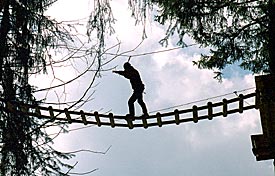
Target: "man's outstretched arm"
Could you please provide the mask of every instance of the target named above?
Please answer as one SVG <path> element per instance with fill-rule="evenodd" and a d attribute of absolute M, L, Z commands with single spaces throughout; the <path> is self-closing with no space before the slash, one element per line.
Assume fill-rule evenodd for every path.
<path fill-rule="evenodd" d="M 114 71 L 112 72 L 120 75 L 124 75 L 124 71 Z"/>
<path fill-rule="evenodd" d="M 128 79 L 130 79 L 134 76 L 133 73 L 132 73 L 128 71 L 124 71 L 126 70 L 122 71 L 113 71 L 113 72 L 123 76 Z"/>

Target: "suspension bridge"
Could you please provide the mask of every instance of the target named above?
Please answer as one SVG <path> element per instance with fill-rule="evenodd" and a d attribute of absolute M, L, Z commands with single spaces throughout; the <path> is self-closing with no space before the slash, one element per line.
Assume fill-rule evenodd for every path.
<path fill-rule="evenodd" d="M 237 95 L 237 97 L 229 99 L 224 98 L 217 102 L 211 102 L 211 101 L 200 106 L 194 105 L 189 108 L 183 109 L 175 109 L 171 111 L 163 113 L 157 112 L 146 117 L 128 117 L 120 115 L 114 115 L 113 113 L 105 114 L 98 113 L 97 111 L 91 112 L 84 112 L 83 110 L 77 111 L 73 111 L 66 108 L 64 109 L 53 108 L 51 105 L 47 107 L 38 105 L 25 104 L 21 102 L 12 101 L 8 101 L 2 98 L 0 100 L 2 110 L 11 113 L 23 115 L 30 117 L 35 117 L 41 119 L 47 119 L 52 122 L 59 121 L 67 123 L 80 123 L 86 125 L 97 125 L 98 127 L 105 126 L 113 128 L 119 127 L 123 127 L 131 129 L 137 128 L 160 127 L 173 124 L 177 125 L 189 122 L 197 123 L 201 120 L 206 120 L 204 119 L 212 120 L 218 117 L 226 117 L 231 114 L 238 113 L 242 113 L 247 110 L 254 109 L 259 109 L 260 112 L 263 134 L 251 135 L 252 147 L 253 154 L 256 156 L 257 161 L 263 160 L 274 159 L 275 155 L 275 132 L 275 121 L 273 117 L 275 113 L 275 76 L 271 75 L 266 75 L 264 76 L 258 76 L 255 78 L 256 82 L 256 91 L 251 93 Z"/>
<path fill-rule="evenodd" d="M 241 113 L 246 110 L 253 109 L 258 109 L 256 97 L 256 92 L 245 95 L 241 94 L 237 97 L 229 99 L 223 99 L 218 102 L 209 102 L 202 106 L 198 106 L 194 105 L 192 107 L 185 109 L 176 109 L 170 112 L 161 113 L 157 112 L 156 114 L 150 115 L 147 117 L 134 117 L 135 120 L 131 120 L 125 116 L 119 115 L 114 115 L 113 113 L 105 114 L 101 114 L 96 111 L 94 112 L 84 112 L 83 110 L 77 111 L 73 111 L 66 109 L 56 109 L 51 106 L 47 107 L 43 106 L 39 106 L 8 101 L 0 98 L 0 101 L 4 104 L 3 109 L 8 112 L 13 113 L 34 117 L 42 119 L 48 119 L 51 121 L 64 121 L 68 123 L 81 123 L 85 125 L 92 124 L 99 126 L 109 126 L 113 128 L 118 127 L 126 127 L 130 129 L 143 127 L 141 128 L 155 127 L 153 126 L 161 127 L 165 125 L 174 124 L 178 125 L 183 123 L 190 122 L 198 123 L 198 121 L 206 119 L 211 120 L 217 117 L 226 117 L 231 114 L 236 113 Z M 248 101 L 253 103 L 244 103 Z"/>

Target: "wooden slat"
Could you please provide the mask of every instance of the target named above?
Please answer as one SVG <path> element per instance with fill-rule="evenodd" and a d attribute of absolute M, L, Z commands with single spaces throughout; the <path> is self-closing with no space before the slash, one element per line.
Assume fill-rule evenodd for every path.
<path fill-rule="evenodd" d="M 68 121 L 68 123 L 72 123 L 72 119 L 71 118 L 70 113 L 69 113 L 67 108 L 65 108 L 64 111 Z"/>
<path fill-rule="evenodd" d="M 38 106 L 36 107 L 35 108 L 35 113 L 37 116 L 41 116 L 41 114 L 40 107 Z"/>
<path fill-rule="evenodd" d="M 126 117 L 128 119 L 126 119 L 128 126 L 129 129 L 133 129 L 133 121 L 130 119 Z"/>
<path fill-rule="evenodd" d="M 158 112 L 156 115 L 157 119 L 157 123 L 159 127 L 162 127 L 162 123 L 161 114 Z"/>
<path fill-rule="evenodd" d="M 51 120 L 54 121 L 55 119 L 54 112 L 52 106 L 49 106 L 48 109 L 50 116 Z"/>
<path fill-rule="evenodd" d="M 85 125 L 89 124 L 87 122 L 87 120 L 85 114 L 83 110 L 80 110 L 80 114 L 82 119 L 82 121 L 84 124 Z"/>
<path fill-rule="evenodd" d="M 193 122 L 196 123 L 198 122 L 198 108 L 195 104 L 193 107 Z"/>
<path fill-rule="evenodd" d="M 142 120 L 143 126 L 146 130 L 148 127 L 147 119 L 144 117 Z"/>
<path fill-rule="evenodd" d="M 212 102 L 208 102 L 207 104 L 208 108 L 208 119 L 211 120 L 213 119 L 213 107 Z"/>
<path fill-rule="evenodd" d="M 116 127 L 115 126 L 114 116 L 113 113 L 109 113 L 109 117 L 110 123 L 112 128 Z"/>
<path fill-rule="evenodd" d="M 239 97 L 239 113 L 243 113 L 243 109 L 244 103 L 243 94 L 240 94 Z"/>
<path fill-rule="evenodd" d="M 97 124 L 100 128 L 101 124 L 101 123 L 99 115 L 97 111 L 95 111 L 94 114 Z"/>
<path fill-rule="evenodd" d="M 180 124 L 179 113 L 178 109 L 176 109 L 174 110 L 175 116 L 175 121 L 176 125 L 179 125 Z"/>
<path fill-rule="evenodd" d="M 227 117 L 228 104 L 227 101 L 228 103 L 227 99 L 223 99 L 223 117 Z"/>

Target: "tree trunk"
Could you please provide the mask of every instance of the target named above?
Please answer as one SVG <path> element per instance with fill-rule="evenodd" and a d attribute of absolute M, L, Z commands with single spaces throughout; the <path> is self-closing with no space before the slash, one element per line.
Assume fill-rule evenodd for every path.
<path fill-rule="evenodd" d="M 9 4 L 6 0 L 5 2 L 6 2 L 4 7 L 2 8 L 4 9 L 3 12 L 2 19 L 0 25 L 0 78 L 2 81 L 2 76 L 3 68 L 2 68 L 4 61 L 3 61 L 6 56 L 8 55 L 7 44 L 7 36 L 9 29 Z M 3 4 L 4 6 L 4 3 Z"/>
<path fill-rule="evenodd" d="M 271 74 L 275 74 L 275 4 L 274 0 L 269 0 L 269 24 L 268 28 L 269 32 L 269 42 L 268 40 L 269 48 L 269 65 Z"/>

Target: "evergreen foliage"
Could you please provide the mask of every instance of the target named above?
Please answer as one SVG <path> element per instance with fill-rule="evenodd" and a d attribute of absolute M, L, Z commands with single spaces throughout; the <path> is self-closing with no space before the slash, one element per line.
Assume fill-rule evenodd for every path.
<path fill-rule="evenodd" d="M 155 21 L 163 25 L 168 25 L 166 36 L 159 41 L 162 45 L 166 46 L 169 38 L 173 35 L 178 35 L 178 45 L 185 47 L 184 37 L 187 35 L 202 47 L 206 47 L 210 48 L 210 53 L 206 55 L 202 55 L 199 61 L 194 62 L 199 68 L 203 68 L 217 70 L 216 74 L 221 75 L 221 71 L 228 65 L 238 63 L 243 69 L 251 71 L 254 73 L 275 73 L 275 39 L 274 35 L 275 31 L 275 4 L 274 0 L 183 0 L 129 0 L 128 3 L 132 11 L 132 15 L 137 21 L 145 24 L 149 11 L 153 11 Z M 101 20 L 102 24 L 93 26 L 99 26 L 106 27 L 114 18 L 109 16 L 111 8 L 108 0 L 98 0 L 95 2 L 103 2 L 98 4 L 102 4 L 104 2 L 108 4 L 107 8 L 96 8 L 90 21 Z M 89 26 L 89 32 L 99 28 Z M 103 33 L 97 38 L 104 42 Z M 100 28 L 101 33 L 105 28 Z M 109 13 L 104 13 L 107 9 Z M 153 7 L 157 7 L 156 11 Z M 106 7 L 104 4 L 102 7 Z"/>
<path fill-rule="evenodd" d="M 113 16 L 111 6 L 109 0 L 94 0 L 94 9 L 90 16 L 87 27 L 87 34 L 90 38 L 94 36 L 92 34 L 94 30 L 96 32 L 96 36 L 98 40 L 98 46 L 94 52 L 97 54 L 98 62 L 98 70 L 100 71 L 102 66 L 102 62 L 104 50 L 106 46 L 105 40 L 106 34 L 112 35 L 115 32 L 113 26 L 112 28 L 112 24 L 114 24 L 115 20 Z"/>
<path fill-rule="evenodd" d="M 167 30 L 167 35 L 161 42 L 163 45 L 169 37 L 177 33 L 179 37 L 178 45 L 185 46 L 183 39 L 184 35 L 189 35 L 198 43 L 202 46 L 211 48 L 209 55 L 202 55 L 201 59 L 195 63 L 200 68 L 214 69 L 223 70 L 226 66 L 238 62 L 243 69 L 252 71 L 254 73 L 266 72 L 275 73 L 274 63 L 275 57 L 273 49 L 274 43 L 274 16 L 275 6 L 273 0 L 266 1 L 260 0 L 182 0 L 178 1 L 170 0 L 152 0 L 153 3 L 158 5 L 160 9 L 156 19 L 161 25 L 167 22 L 170 24 Z"/>
<path fill-rule="evenodd" d="M 0 96 L 10 103 L 0 103 L 0 157 L 1 161 L 0 168 L 0 175 L 10 176 L 51 175 L 67 175 L 61 171 L 65 168 L 71 168 L 71 166 L 65 164 L 63 159 L 68 159 L 73 156 L 66 154 L 62 154 L 51 147 L 52 140 L 44 130 L 43 126 L 44 122 L 33 117 L 29 117 L 16 113 L 12 113 L 16 110 L 22 110 L 21 107 L 14 104 L 11 102 L 18 102 L 30 104 L 38 104 L 32 94 L 33 88 L 29 83 L 29 79 L 30 75 L 45 71 L 46 64 L 46 60 L 49 56 L 49 49 L 57 47 L 60 43 L 70 39 L 68 32 L 60 28 L 59 24 L 45 16 L 44 11 L 57 0 L 41 0 L 37 1 L 31 0 L 1 0 L 0 5 L 0 89 L 1 91 Z"/>

